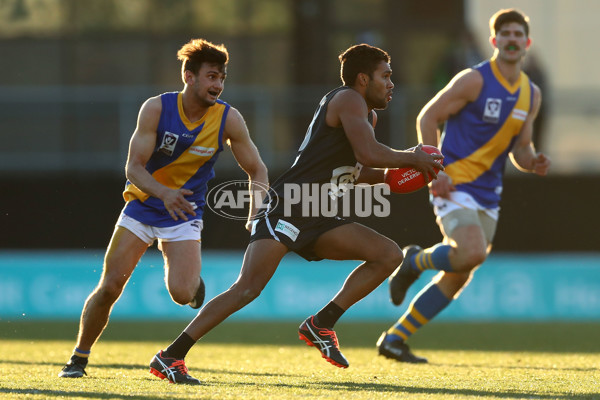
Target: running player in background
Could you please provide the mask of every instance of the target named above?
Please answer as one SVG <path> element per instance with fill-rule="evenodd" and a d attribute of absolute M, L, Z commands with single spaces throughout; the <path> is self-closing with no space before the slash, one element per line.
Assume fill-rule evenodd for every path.
<path fill-rule="evenodd" d="M 124 194 L 126 204 L 118 220 L 105 257 L 103 273 L 98 285 L 85 302 L 81 317 L 77 343 L 71 358 L 59 374 L 59 377 L 78 378 L 84 375 L 91 349 L 107 325 L 112 307 L 118 299 L 138 262 L 147 249 L 157 239 L 165 261 L 165 280 L 167 288 L 174 302 L 199 308 L 204 301 L 204 287 L 201 277 L 201 242 L 202 218 L 208 181 L 214 177 L 213 166 L 223 148 L 223 142 L 228 143 L 236 160 L 249 177 L 251 196 L 268 184 L 267 170 L 250 138 L 246 125 L 240 113 L 228 104 L 218 99 L 223 90 L 227 71 L 228 53 L 224 46 L 217 46 L 202 39 L 195 39 L 184 45 L 177 53 L 182 65 L 183 91 L 163 94 L 149 99 L 141 106 L 136 129 L 131 139 L 126 169 L 127 182 Z M 251 201 L 249 222 L 258 210 Z"/>
<path fill-rule="evenodd" d="M 286 253 L 292 250 L 310 262 L 323 259 L 364 261 L 349 275 L 341 289 L 325 307 L 302 323 L 299 329 L 300 338 L 318 349 L 326 360 L 339 367 L 348 367 L 349 363 L 340 351 L 333 326 L 346 310 L 381 284 L 401 263 L 403 255 L 398 245 L 386 237 L 364 226 L 336 216 L 325 216 L 320 213 L 305 215 L 302 203 L 293 203 L 288 189 L 316 186 L 320 189 L 326 185 L 331 189 L 324 197 L 337 200 L 343 193 L 343 183 L 381 183 L 384 179 L 384 168 L 412 167 L 435 178 L 441 155 L 430 155 L 421 150 L 420 146 L 411 151 L 400 151 L 389 148 L 376 140 L 374 129 L 377 119 L 374 109 L 385 109 L 392 96 L 393 87 L 389 54 L 378 48 L 364 44 L 351 47 L 340 55 L 342 86 L 331 91 L 322 98 L 293 164 L 272 186 L 272 200 L 265 215 L 254 221 L 250 242 L 247 248 L 239 277 L 229 289 L 209 301 L 175 341 L 164 350 L 157 353 L 150 363 L 151 373 L 175 383 L 200 383 L 189 375 L 184 367 L 184 358 L 195 343 L 229 316 L 255 299 L 270 280 Z"/>
<path fill-rule="evenodd" d="M 408 289 L 424 270 L 429 269 L 441 271 L 414 298 L 405 314 L 388 330 L 384 332 L 377 343 L 379 354 L 399 361 L 416 363 L 428 361 L 412 354 L 405 341 L 446 307 L 470 281 L 476 268 L 484 262 L 490 251 L 498 219 L 504 167 L 508 156 L 519 170 L 545 176 L 550 166 L 550 159 L 542 153 L 536 153 L 532 141 L 532 127 L 541 103 L 541 92 L 522 70 L 523 59 L 530 45 L 528 18 L 516 9 L 502 9 L 490 18 L 490 42 L 494 49 L 492 58 L 457 74 L 421 111 L 417 120 L 418 139 L 424 143 L 440 147 L 446 168 L 430 186 L 433 207 L 444 241 L 426 249 L 414 245 L 404 248 L 404 261 L 390 278 L 389 287 L 392 302 L 398 306 L 402 303 Z M 440 141 L 439 125 L 445 122 L 445 129 Z"/>

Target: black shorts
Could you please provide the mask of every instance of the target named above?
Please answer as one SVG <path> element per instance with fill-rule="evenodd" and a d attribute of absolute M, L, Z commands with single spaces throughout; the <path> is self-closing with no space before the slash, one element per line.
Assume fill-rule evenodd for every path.
<path fill-rule="evenodd" d="M 260 239 L 273 239 L 278 241 L 285 245 L 289 250 L 294 252 L 309 261 L 318 261 L 323 259 L 315 255 L 314 246 L 317 240 L 322 234 L 339 226 L 351 223 L 353 222 L 339 217 L 286 217 L 282 214 L 274 213 L 270 213 L 256 221 L 251 234 L 250 243 Z"/>

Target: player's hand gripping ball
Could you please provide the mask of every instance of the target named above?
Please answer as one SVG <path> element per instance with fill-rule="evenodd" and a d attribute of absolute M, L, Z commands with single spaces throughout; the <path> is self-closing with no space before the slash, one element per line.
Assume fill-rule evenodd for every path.
<path fill-rule="evenodd" d="M 391 192 L 405 194 L 414 192 L 428 185 L 431 181 L 433 177 L 430 177 L 426 180 L 422 173 L 412 168 L 399 168 L 397 169 L 386 169 L 385 174 L 385 183 L 389 184 Z M 430 154 L 441 154 L 440 150 L 437 147 L 429 145 L 423 145 L 422 150 Z M 436 175 L 439 171 L 439 169 L 435 169 Z"/>

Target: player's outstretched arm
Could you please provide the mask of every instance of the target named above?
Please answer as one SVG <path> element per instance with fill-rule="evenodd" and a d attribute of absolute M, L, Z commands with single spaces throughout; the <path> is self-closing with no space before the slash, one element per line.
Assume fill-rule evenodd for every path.
<path fill-rule="evenodd" d="M 385 169 L 372 168 L 368 167 L 362 167 L 360 174 L 356 181 L 356 184 L 365 184 L 374 185 L 379 183 L 383 183 L 385 180 Z"/>
<path fill-rule="evenodd" d="M 342 126 L 353 149 L 356 158 L 363 166 L 373 168 L 392 168 L 411 167 L 422 173 L 432 176 L 436 176 L 435 172 L 440 166 L 438 162 L 442 157 L 438 155 L 431 155 L 420 150 L 395 150 L 381 143 L 376 140 L 374 130 L 367 117 L 369 113 L 365 100 L 360 94 L 352 90 L 347 90 L 336 94 L 329 104 L 326 118 L 329 126 Z"/>

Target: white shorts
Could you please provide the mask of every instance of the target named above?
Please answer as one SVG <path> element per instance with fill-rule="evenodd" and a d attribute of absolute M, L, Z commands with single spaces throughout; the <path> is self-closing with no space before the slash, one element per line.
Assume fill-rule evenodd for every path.
<path fill-rule="evenodd" d="M 497 223 L 499 215 L 499 207 L 492 209 L 485 208 L 478 204 L 469 194 L 463 192 L 455 191 L 450 193 L 450 199 L 435 197 L 432 202 L 434 206 L 434 212 L 437 217 L 436 221 L 446 236 L 451 236 L 455 228 L 465 225 L 479 225 L 482 229 L 488 243 L 492 243 L 496 230 Z"/>
<path fill-rule="evenodd" d="M 150 246 L 153 244 L 154 240 L 158 239 L 160 248 L 160 242 L 166 242 L 190 240 L 201 241 L 201 232 L 203 228 L 203 221 L 200 219 L 190 220 L 174 226 L 168 227 L 156 227 L 144 224 L 128 216 L 122 212 L 116 224 L 118 226 L 124 227 Z"/>
<path fill-rule="evenodd" d="M 458 191 L 450 192 L 450 198 L 448 199 L 440 197 L 433 197 L 432 204 L 434 207 L 434 212 L 437 217 L 441 218 L 453 211 L 465 208 L 483 212 L 493 219 L 497 221 L 499 216 L 499 212 L 500 208 L 498 207 L 492 209 L 483 207 L 470 195 L 464 192 Z"/>

